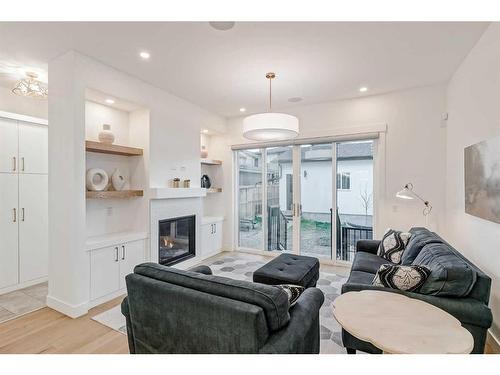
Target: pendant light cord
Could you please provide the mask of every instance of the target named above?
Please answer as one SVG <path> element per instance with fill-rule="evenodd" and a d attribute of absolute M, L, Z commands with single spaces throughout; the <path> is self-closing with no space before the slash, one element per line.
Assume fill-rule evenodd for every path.
<path fill-rule="evenodd" d="M 272 78 L 269 78 L 269 110 L 271 113 L 272 109 Z"/>

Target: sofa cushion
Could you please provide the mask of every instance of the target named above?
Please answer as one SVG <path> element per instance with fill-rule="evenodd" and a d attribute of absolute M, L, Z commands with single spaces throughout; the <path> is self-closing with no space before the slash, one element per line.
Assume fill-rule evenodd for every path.
<path fill-rule="evenodd" d="M 189 288 L 210 294 L 232 299 L 258 306 L 263 310 L 270 330 L 275 331 L 284 327 L 290 321 L 288 295 L 284 290 L 272 286 L 210 275 L 206 275 L 177 269 L 160 265 L 155 263 L 144 263 L 135 267 L 134 273 L 177 285 Z"/>
<path fill-rule="evenodd" d="M 368 272 L 374 274 L 377 272 L 382 264 L 391 264 L 389 261 L 374 254 L 362 252 L 357 252 L 354 257 L 352 265 L 351 270 L 358 271 Z"/>
<path fill-rule="evenodd" d="M 372 283 L 375 286 L 386 287 L 411 292 L 417 292 L 422 286 L 430 274 L 431 272 L 427 267 L 416 265 L 405 266 L 384 264 L 385 265 L 381 265 Z"/>
<path fill-rule="evenodd" d="M 419 265 L 428 267 L 432 272 L 420 290 L 419 293 L 440 296 L 464 297 L 468 295 L 475 284 L 477 275 L 474 269 L 447 244 L 441 243 L 432 243 L 425 245 L 413 262 L 414 265 Z"/>
<path fill-rule="evenodd" d="M 393 263 L 399 264 L 401 261 L 401 257 L 411 236 L 411 233 L 398 231 L 392 229 L 388 229 L 384 235 L 380 244 L 379 249 L 377 255 L 388 260 Z"/>
<path fill-rule="evenodd" d="M 402 265 L 411 265 L 422 249 L 426 245 L 430 243 L 442 243 L 443 241 L 436 235 L 427 229 L 420 227 L 410 229 L 409 231 L 412 235 L 402 255 L 401 262 Z"/>

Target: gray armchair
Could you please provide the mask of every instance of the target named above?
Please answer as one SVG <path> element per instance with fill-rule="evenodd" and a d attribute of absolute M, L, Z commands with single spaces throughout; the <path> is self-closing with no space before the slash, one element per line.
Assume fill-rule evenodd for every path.
<path fill-rule="evenodd" d="M 208 266 L 188 271 L 184 271 L 151 263 L 137 265 L 133 273 L 126 277 L 128 295 L 122 303 L 122 312 L 126 318 L 130 353 L 319 353 L 319 310 L 324 300 L 323 294 L 319 289 L 310 288 L 305 291 L 294 306 L 290 309 L 286 293 L 273 286 L 231 279 L 212 275 Z"/>

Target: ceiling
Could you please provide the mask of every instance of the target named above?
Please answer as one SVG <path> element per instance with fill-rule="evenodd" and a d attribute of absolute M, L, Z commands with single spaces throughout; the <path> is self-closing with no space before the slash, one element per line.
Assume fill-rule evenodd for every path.
<path fill-rule="evenodd" d="M 416 22 L 370 23 L 366 22 L 239 22 L 229 31 L 219 31 L 211 28 L 207 22 L 162 22 L 38 23 L 0 22 L 0 85 L 10 86 L 26 70 L 36 70 L 45 81 L 47 65 L 50 60 L 70 49 L 74 49 L 121 70 L 218 114 L 228 117 L 241 115 L 240 108 L 245 107 L 248 114 L 267 110 L 268 88 L 265 72 L 274 71 L 277 76 L 273 83 L 273 109 L 278 110 L 294 106 L 381 93 L 412 87 L 444 82 L 449 79 L 460 63 L 483 33 L 489 23 L 459 22 L 420 23 Z M 150 52 L 151 58 L 145 62 L 137 55 L 144 50 Z M 301 102 L 292 103 L 287 100 L 294 97 L 304 98 Z M 361 85 L 370 88 L 365 94 L 358 91 Z"/>

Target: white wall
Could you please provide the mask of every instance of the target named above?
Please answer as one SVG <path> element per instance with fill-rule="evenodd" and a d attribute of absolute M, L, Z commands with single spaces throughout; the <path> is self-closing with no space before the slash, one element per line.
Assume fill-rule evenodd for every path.
<path fill-rule="evenodd" d="M 10 88 L 0 87 L 0 111 L 4 111 L 35 117 L 46 119 L 48 118 L 48 104 L 47 100 L 42 100 L 31 98 L 23 97 L 13 94 Z"/>
<path fill-rule="evenodd" d="M 426 225 L 422 212 L 422 205 L 415 201 L 401 201 L 394 196 L 405 183 L 410 181 L 414 183 L 416 191 L 430 201 L 435 206 L 427 225 L 439 232 L 443 226 L 444 211 L 445 161 L 446 152 L 444 147 L 446 131 L 441 122 L 441 117 L 445 109 L 445 84 L 390 93 L 385 95 L 367 96 L 349 100 L 294 107 L 286 112 L 298 117 L 300 121 L 300 137 L 314 137 L 340 130 L 348 129 L 375 123 L 386 123 L 388 128 L 385 139 L 385 191 L 375 197 L 379 206 L 379 211 L 377 227 L 382 231 L 389 227 L 407 229 L 412 226 Z M 248 143 L 242 136 L 242 117 L 229 119 L 227 125 L 230 135 L 226 141 L 226 145 Z M 225 156 L 226 160 L 231 161 L 231 151 L 227 150 Z M 227 178 L 225 186 L 230 187 L 231 179 Z M 233 238 L 226 238 L 225 243 L 231 243 Z M 231 233 L 230 227 L 226 227 L 225 233 Z M 226 201 L 226 206 L 231 207 L 231 201 Z M 376 232 L 375 236 L 382 235 Z"/>
<path fill-rule="evenodd" d="M 337 198 L 338 202 L 339 212 L 344 214 L 359 215 L 373 215 L 373 160 L 342 160 L 338 162 L 338 173 L 345 172 L 350 173 L 350 190 L 338 190 Z M 367 210 L 365 210 L 362 198 L 362 193 L 369 200 Z"/>
<path fill-rule="evenodd" d="M 49 178 L 49 286 L 48 305 L 71 316 L 86 314 L 89 297 L 89 259 L 84 247 L 86 237 L 85 160 L 85 90 L 92 89 L 134 103 L 149 110 L 149 156 L 149 186 L 166 186 L 173 177 L 189 178 L 196 183 L 200 177 L 200 128 L 221 129 L 225 128 L 225 120 L 199 107 L 88 57 L 71 51 L 49 62 L 49 123 L 49 167 L 51 172 Z M 144 196 L 143 200 L 148 200 L 147 189 Z"/>
<path fill-rule="evenodd" d="M 490 305 L 493 311 L 494 319 L 492 331 L 500 338 L 500 254 L 498 243 L 500 236 L 500 225 L 469 215 L 465 213 L 464 182 L 464 148 L 478 142 L 500 136 L 500 24 L 493 23 L 472 50 L 451 79 L 447 93 L 447 104 L 449 115 L 446 147 L 447 151 L 446 206 L 446 238 L 466 256 L 491 277 L 493 281 L 491 291 Z"/>

